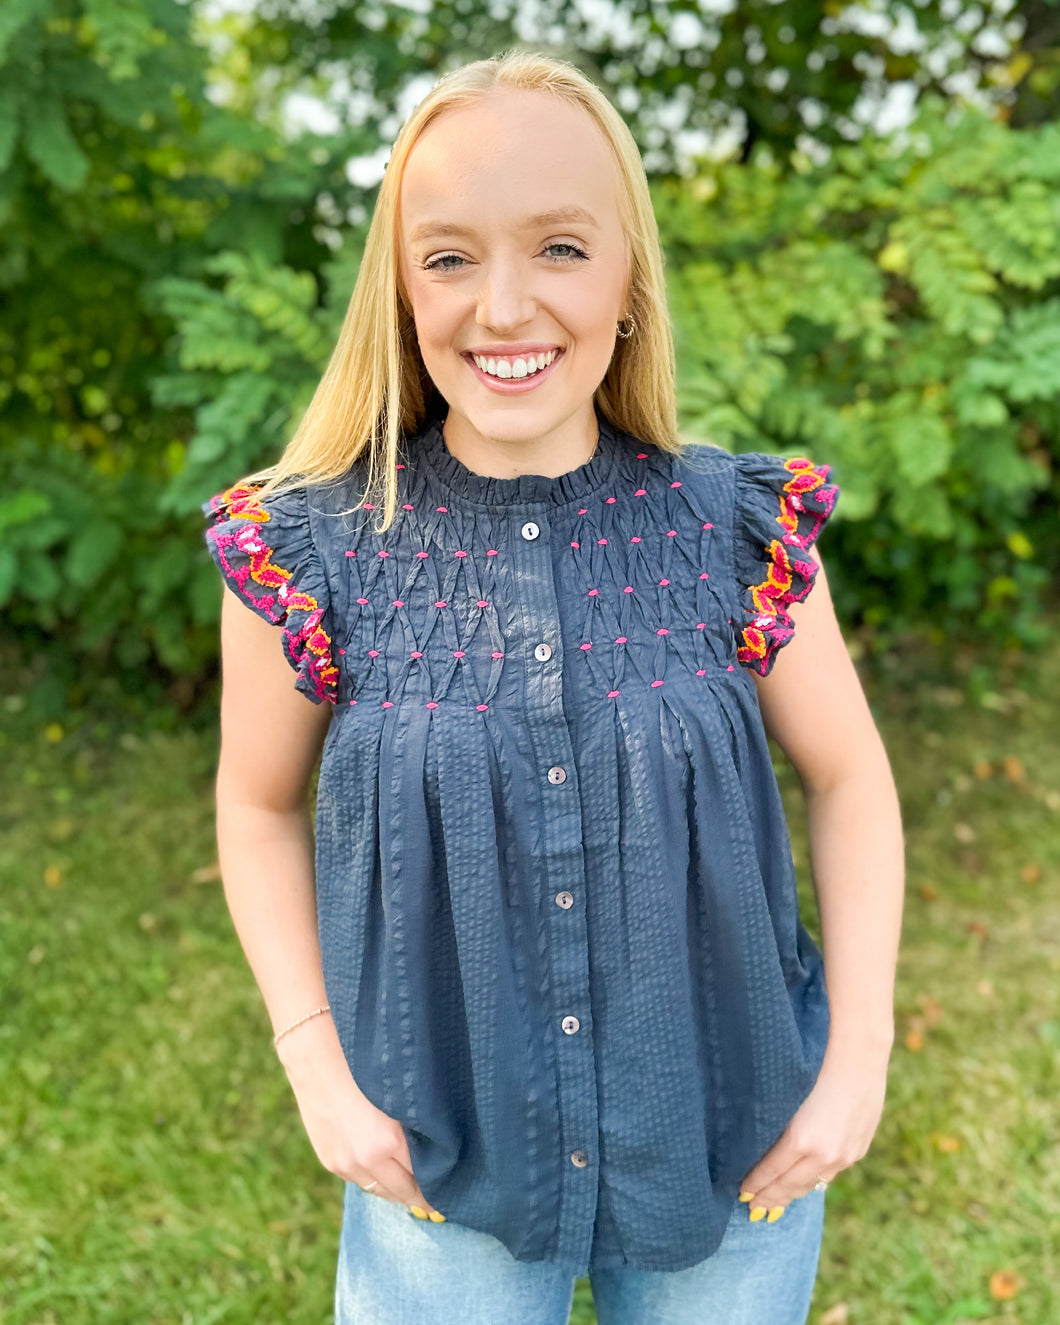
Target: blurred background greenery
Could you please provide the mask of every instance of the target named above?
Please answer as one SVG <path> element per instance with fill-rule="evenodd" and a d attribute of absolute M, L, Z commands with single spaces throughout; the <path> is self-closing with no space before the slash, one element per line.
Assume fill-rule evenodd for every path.
<path fill-rule="evenodd" d="M 839 605 L 859 651 L 878 652 L 911 628 L 941 639 L 987 633 L 1019 648 L 1040 645 L 1060 544 L 1060 242 L 1060 7 L 1052 0 L 873 4 L 567 0 L 406 0 L 405 4 L 213 3 L 170 0 L 5 0 L 0 12 L 0 436 L 6 480 L 0 493 L 0 605 L 35 666 L 37 705 L 77 705 L 100 668 L 137 692 L 161 684 L 169 701 L 188 705 L 214 674 L 219 584 L 201 545 L 200 500 L 278 454 L 315 387 L 349 298 L 386 149 L 409 107 L 446 68 L 532 36 L 582 65 L 617 100 L 641 143 L 658 207 L 678 342 L 682 429 L 732 449 L 806 454 L 831 466 L 844 494 L 829 536 Z"/>
<path fill-rule="evenodd" d="M 611 94 L 641 143 L 663 236 L 677 344 L 682 431 L 733 449 L 807 455 L 830 466 L 844 493 L 823 549 L 839 614 L 894 760 L 909 838 L 910 892 L 891 1106 L 871 1155 L 834 1185 L 814 1322 L 868 1325 L 1060 1320 L 1055 1238 L 1060 1206 L 1057 1148 L 1060 790 L 1056 566 L 1060 556 L 1060 1 L 407 0 L 403 3 L 275 0 L 1 0 L 0 26 L 0 668 L 2 672 L 0 1039 L 0 1321 L 14 1325 L 95 1322 L 318 1322 L 327 1319 L 339 1196 L 309 1150 L 211 867 L 219 582 L 203 546 L 200 500 L 278 454 L 313 392 L 349 298 L 387 147 L 412 105 L 447 68 L 519 43 L 571 57 Z M 788 809 L 805 874 L 796 799 Z M 584 1283 L 574 1319 L 592 1320 Z"/>
<path fill-rule="evenodd" d="M 91 714 L 43 722 L 11 687 L 0 743 L 0 1317 L 5 1325 L 323 1325 L 330 1315 L 342 1204 L 342 1182 L 320 1166 L 303 1131 L 295 1100 L 271 1046 L 268 1019 L 232 929 L 215 862 L 212 792 L 218 740 L 211 705 L 178 724 L 162 705 L 139 716 L 94 705 Z M 1060 905 L 1060 648 L 1021 657 L 1000 650 L 911 642 L 880 663 L 862 662 L 871 704 L 894 767 L 906 830 L 908 889 L 896 998 L 896 1036 L 884 1115 L 868 1154 L 830 1184 L 823 1249 L 810 1325 L 1051 1325 L 1060 1319 Z M 805 920 L 818 941 L 804 817 L 794 772 L 777 756 Z M 592 1325 L 589 1284 L 579 1281 L 572 1325 Z M 995 684 L 968 700 L 972 672 L 986 666 Z"/>

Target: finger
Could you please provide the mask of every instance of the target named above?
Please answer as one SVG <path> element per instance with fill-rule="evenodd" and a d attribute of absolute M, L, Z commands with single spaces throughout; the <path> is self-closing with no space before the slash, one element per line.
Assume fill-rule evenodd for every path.
<path fill-rule="evenodd" d="M 434 1222 L 444 1222 L 444 1216 L 427 1202 L 413 1174 L 396 1158 L 389 1158 L 380 1165 L 380 1178 L 391 1190 L 396 1192 L 401 1202 L 405 1204 L 416 1218 L 430 1220 Z"/>
<path fill-rule="evenodd" d="M 395 1138 L 396 1151 L 393 1157 L 407 1175 L 407 1180 L 410 1185 L 408 1189 L 409 1194 L 406 1203 L 414 1216 L 421 1219 L 429 1219 L 434 1222 L 444 1222 L 445 1217 L 427 1202 L 413 1174 L 411 1158 L 406 1134 L 403 1127 Z"/>
<path fill-rule="evenodd" d="M 782 1177 L 792 1166 L 804 1157 L 804 1152 L 798 1149 L 785 1133 L 745 1176 L 740 1188 L 740 1200 L 748 1201 Z"/>
<path fill-rule="evenodd" d="M 395 1184 L 393 1171 L 386 1172 L 391 1162 L 389 1157 L 372 1160 L 372 1167 L 359 1167 L 354 1173 L 346 1175 L 350 1181 L 354 1181 L 367 1195 L 378 1197 L 396 1205 L 408 1205 L 403 1193 L 407 1184 L 408 1173 L 403 1171 Z"/>
<path fill-rule="evenodd" d="M 359 1176 L 350 1180 L 355 1182 L 366 1195 L 382 1198 L 396 1204 L 403 1204 L 398 1194 L 386 1186 L 375 1174 L 362 1169 Z"/>
<path fill-rule="evenodd" d="M 748 1203 L 750 1220 L 754 1222 L 765 1221 L 771 1223 L 779 1220 L 791 1202 L 804 1196 L 813 1190 L 818 1176 L 822 1176 L 818 1160 L 811 1156 L 803 1156 L 782 1175 L 760 1189 Z"/>

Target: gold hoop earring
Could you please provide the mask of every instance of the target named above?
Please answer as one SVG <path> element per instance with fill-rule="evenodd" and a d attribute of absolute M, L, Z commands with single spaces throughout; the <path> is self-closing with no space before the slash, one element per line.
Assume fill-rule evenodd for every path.
<path fill-rule="evenodd" d="M 636 323 L 631 314 L 628 318 L 629 326 L 628 331 L 623 331 L 621 321 L 617 325 L 617 335 L 623 339 L 627 339 L 631 337 L 636 329 Z"/>

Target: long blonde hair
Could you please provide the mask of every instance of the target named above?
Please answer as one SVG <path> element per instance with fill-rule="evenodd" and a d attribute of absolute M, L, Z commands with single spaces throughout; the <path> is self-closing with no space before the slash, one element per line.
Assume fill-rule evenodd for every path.
<path fill-rule="evenodd" d="M 618 338 L 612 360 L 594 396 L 598 408 L 617 429 L 676 453 L 684 448 L 677 434 L 674 348 L 665 288 L 662 251 L 642 160 L 632 132 L 599 87 L 569 61 L 513 47 L 496 56 L 468 63 L 443 76 L 412 112 L 395 141 L 377 197 L 359 271 L 335 349 L 305 414 L 278 462 L 242 480 L 260 484 L 259 499 L 294 475 L 313 483 L 337 480 L 363 455 L 367 472 L 360 504 L 376 493 L 380 530 L 390 527 L 396 511 L 398 451 L 402 435 L 418 432 L 441 399 L 426 370 L 417 342 L 414 321 L 400 288 L 398 210 L 402 173 L 410 153 L 426 126 L 450 107 L 463 106 L 498 88 L 544 91 L 585 109 L 604 133 L 614 154 L 622 183 L 622 222 L 629 248 L 630 268 L 627 309 L 637 325 L 631 338 Z"/>

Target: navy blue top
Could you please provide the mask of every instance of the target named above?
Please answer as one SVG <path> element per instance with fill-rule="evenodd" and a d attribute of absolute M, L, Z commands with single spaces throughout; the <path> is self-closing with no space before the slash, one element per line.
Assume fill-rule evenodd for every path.
<path fill-rule="evenodd" d="M 334 706 L 320 765 L 316 818 L 316 892 L 325 986 L 341 1045 L 361 1091 L 405 1130 L 415 1176 L 427 1200 L 451 1220 L 494 1235 L 521 1261 L 560 1261 L 582 1276 L 592 1267 L 687 1268 L 710 1255 L 720 1243 L 743 1176 L 776 1140 L 814 1083 L 826 1048 L 829 1016 L 821 953 L 799 919 L 791 847 L 751 671 L 768 674 L 793 630 L 787 606 L 810 592 L 818 566 L 805 551 L 819 535 L 840 491 L 811 460 L 696 446 L 679 458 L 620 432 L 598 412 L 599 448 L 586 465 L 558 477 L 479 477 L 448 452 L 438 419 L 406 441 L 397 520 L 382 536 L 373 531 L 374 511 L 354 511 L 361 471 L 258 501 L 254 485 L 230 488 L 205 503 L 208 548 L 227 582 L 258 614 L 280 626 L 298 690 Z"/>

